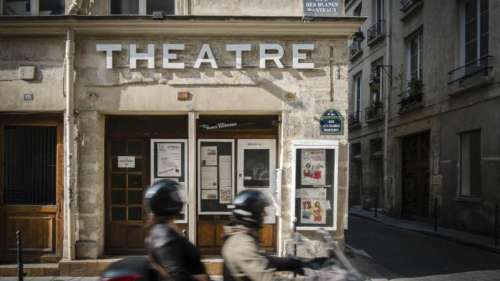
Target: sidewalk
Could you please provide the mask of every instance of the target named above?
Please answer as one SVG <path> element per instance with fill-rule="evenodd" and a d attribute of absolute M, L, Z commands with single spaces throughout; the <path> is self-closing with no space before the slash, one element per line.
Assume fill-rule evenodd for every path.
<path fill-rule="evenodd" d="M 442 238 L 467 245 L 477 247 L 498 253 L 500 253 L 500 247 L 495 247 L 493 237 L 483 236 L 455 230 L 438 226 L 437 232 L 434 231 L 433 225 L 420 222 L 398 219 L 387 216 L 379 212 L 377 217 L 374 217 L 374 212 L 365 210 L 357 206 L 349 209 L 349 215 L 361 217 L 382 223 L 390 226 L 417 232 Z"/>

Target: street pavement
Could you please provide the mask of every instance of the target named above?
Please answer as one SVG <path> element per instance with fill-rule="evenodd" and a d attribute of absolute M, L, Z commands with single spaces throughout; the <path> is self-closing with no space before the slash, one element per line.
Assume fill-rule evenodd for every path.
<path fill-rule="evenodd" d="M 371 258 L 365 258 L 359 269 L 374 279 L 401 281 L 443 281 L 447 280 L 460 281 L 470 280 L 475 281 L 500 281 L 500 254 L 474 247 L 461 244 L 441 238 L 431 236 L 416 232 L 405 230 L 370 220 L 354 216 L 349 216 L 349 228 L 346 232 L 346 243 L 358 252 L 364 253 Z"/>

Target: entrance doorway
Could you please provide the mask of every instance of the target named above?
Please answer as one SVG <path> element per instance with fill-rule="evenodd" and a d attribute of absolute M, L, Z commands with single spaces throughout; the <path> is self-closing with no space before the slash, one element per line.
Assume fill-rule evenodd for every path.
<path fill-rule="evenodd" d="M 430 132 L 425 132 L 414 135 L 405 137 L 402 140 L 402 213 L 402 217 L 410 219 L 426 219 L 429 214 L 429 194 L 430 148 Z"/>
<path fill-rule="evenodd" d="M 0 173 L 0 261 L 16 261 L 16 231 L 21 231 L 24 251 L 24 260 L 30 262 L 56 262 L 62 257 L 62 229 L 63 225 L 62 216 L 63 194 L 63 139 L 62 116 L 56 115 L 19 115 L 0 117 Z"/>

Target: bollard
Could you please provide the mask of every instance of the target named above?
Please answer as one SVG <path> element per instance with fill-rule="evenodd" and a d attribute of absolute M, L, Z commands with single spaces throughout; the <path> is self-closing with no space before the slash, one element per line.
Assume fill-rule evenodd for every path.
<path fill-rule="evenodd" d="M 434 201 L 434 232 L 437 232 L 438 228 L 438 201 L 437 196 Z"/>
<path fill-rule="evenodd" d="M 498 223 L 498 204 L 495 205 L 494 223 L 494 238 L 495 246 L 498 247 L 499 243 Z"/>
<path fill-rule="evenodd" d="M 23 269 L 22 252 L 22 238 L 21 231 L 17 229 L 16 234 L 17 254 L 17 269 L 18 281 L 22 281 L 24 280 L 24 276 L 25 274 Z"/>

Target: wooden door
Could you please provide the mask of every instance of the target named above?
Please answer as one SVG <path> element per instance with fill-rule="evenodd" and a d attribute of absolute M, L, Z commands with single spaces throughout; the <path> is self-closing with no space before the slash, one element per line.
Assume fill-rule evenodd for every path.
<path fill-rule="evenodd" d="M 106 212 L 108 225 L 107 232 L 107 244 L 108 253 L 113 254 L 131 254 L 144 252 L 144 239 L 146 234 L 145 221 L 145 211 L 143 205 L 143 192 L 146 185 L 146 181 L 147 145 L 142 139 L 116 139 L 110 141 L 107 158 L 109 171 L 108 175 L 107 204 Z"/>
<path fill-rule="evenodd" d="M 21 231 L 25 256 L 25 261 L 56 262 L 62 255 L 62 242 L 63 158 L 63 137 L 62 124 L 60 116 L 27 116 L 3 117 L 0 123 L 0 152 L 2 159 L 0 166 L 0 225 L 5 226 L 0 228 L 0 261 L 14 261 L 16 250 L 16 230 Z"/>
<path fill-rule="evenodd" d="M 411 219 L 425 219 L 429 213 L 429 160 L 430 154 L 429 147 L 430 143 L 429 136 L 429 132 L 419 134 L 402 138 L 402 164 L 403 162 L 402 170 L 403 188 L 402 213 L 403 217 Z"/>

